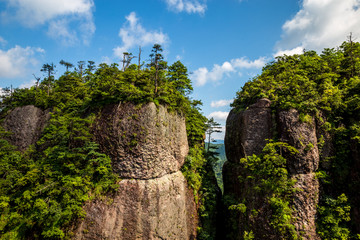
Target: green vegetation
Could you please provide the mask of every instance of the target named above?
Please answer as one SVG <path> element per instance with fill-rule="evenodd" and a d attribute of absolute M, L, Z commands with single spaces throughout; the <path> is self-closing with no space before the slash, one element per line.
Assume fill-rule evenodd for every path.
<path fill-rule="evenodd" d="M 63 60 L 59 63 L 66 67 L 66 72 L 57 79 L 53 76 L 55 64 L 44 64 L 42 71 L 46 77 L 41 81 L 38 77 L 36 85 L 28 89 L 16 89 L 3 96 L 0 102 L 0 119 L 4 118 L 9 110 L 19 106 L 32 105 L 51 112 L 51 119 L 41 135 L 41 139 L 24 153 L 19 152 L 5 140 L 9 133 L 0 128 L 0 239 L 67 239 L 73 235 L 69 229 L 79 218 L 86 216 L 83 207 L 84 203 L 95 198 L 104 198 L 109 191 L 116 191 L 116 182 L 120 180 L 112 173 L 111 160 L 107 155 L 99 152 L 97 144 L 93 142 L 92 125 L 96 113 L 105 105 L 122 102 L 130 102 L 139 105 L 150 102 L 167 106 L 169 111 L 176 111 L 186 117 L 186 125 L 190 149 L 190 153 L 184 166 L 183 171 L 196 196 L 201 215 L 201 223 L 200 236 L 214 236 L 214 228 L 210 225 L 215 211 L 216 187 L 211 181 L 212 170 L 204 153 L 203 138 L 206 128 L 205 124 L 207 120 L 200 112 L 201 101 L 191 100 L 188 96 L 192 89 L 186 68 L 179 60 L 169 67 L 163 59 L 161 46 L 155 45 L 148 68 L 129 63 L 133 57 L 128 52 L 124 57 L 122 71 L 115 65 L 100 64 L 96 69 L 93 61 L 88 61 L 87 67 L 84 61 L 79 61 L 74 71 L 69 71 L 74 65 Z"/>
<path fill-rule="evenodd" d="M 194 192 L 195 200 L 199 210 L 200 225 L 198 228 L 198 240 L 214 240 L 216 236 L 216 230 L 217 208 L 218 198 L 221 193 L 218 187 L 216 178 L 213 170 L 214 164 L 217 161 L 216 154 L 206 148 L 203 139 L 205 132 L 209 127 L 207 119 L 201 115 L 197 107 L 192 109 L 187 121 L 192 121 L 187 124 L 187 127 L 190 149 L 185 163 L 182 168 L 182 171 L 190 186 Z"/>
<path fill-rule="evenodd" d="M 211 143 L 210 144 L 210 149 L 213 149 L 216 153 L 215 158 L 217 159 L 216 160 L 213 167 L 217 181 L 218 185 L 222 192 L 222 194 L 224 190 L 223 181 L 223 177 L 222 172 L 223 166 L 226 160 L 225 147 L 224 143 L 220 143 L 215 142 Z M 205 144 L 206 148 L 208 143 Z"/>
<path fill-rule="evenodd" d="M 271 62 L 264 67 L 261 74 L 245 84 L 239 92 L 232 106 L 238 109 L 243 109 L 262 97 L 269 98 L 272 102 L 272 108 L 277 110 L 295 108 L 300 112 L 300 122 L 311 123 L 314 116 L 320 134 L 319 143 L 321 162 L 318 176 L 322 185 L 322 190 L 318 207 L 317 230 L 322 239 L 348 239 L 355 238 L 352 223 L 349 219 L 349 208 L 358 207 L 358 192 L 360 188 L 360 182 L 353 178 L 351 173 L 355 160 L 354 151 L 359 151 L 360 147 L 360 61 L 360 43 L 354 42 L 349 37 L 349 41 L 345 42 L 337 49 L 326 49 L 319 55 L 314 51 L 306 51 L 299 55 L 277 57 L 275 61 Z M 326 141 L 333 143 L 333 148 L 330 152 L 331 156 L 324 156 L 322 151 Z M 251 164 L 264 164 L 257 161 L 253 162 L 254 156 L 246 160 L 247 170 L 254 165 Z M 273 222 L 275 229 L 285 225 L 280 222 Z M 271 184 L 279 184 L 271 188 L 277 188 L 281 186 L 281 182 L 274 182 Z M 268 185 L 255 185 L 262 189 L 268 187 Z M 308 145 L 305 150 L 311 150 L 314 146 Z M 329 139 L 323 139 L 326 133 Z M 277 135 L 273 138 L 276 142 Z M 277 205 L 277 201 L 272 202 Z"/>
<path fill-rule="evenodd" d="M 105 192 L 115 188 L 117 178 L 112 172 L 110 158 L 99 152 L 97 144 L 91 141 L 89 130 L 91 117 L 81 119 L 77 114 L 64 107 L 55 108 L 50 121 L 36 147 L 32 146 L 23 154 L 19 152 L 5 140 L 1 138 L 0 157 L 0 206 L 1 210 L 0 227 L 1 239 L 22 239 L 29 237 L 51 239 L 61 239 L 71 236 L 71 232 L 64 231 L 64 229 L 74 223 L 75 219 L 84 217 L 85 213 L 82 207 L 83 203 Z M 2 137 L 6 134 L 2 129 Z"/>
<path fill-rule="evenodd" d="M 292 223 L 292 210 L 290 206 L 291 195 L 297 190 L 293 187 L 296 181 L 290 177 L 286 168 L 286 159 L 278 153 L 280 149 L 285 149 L 290 153 L 295 154 L 297 150 L 285 143 L 279 142 L 269 142 L 264 148 L 262 154 L 258 156 L 254 155 L 241 159 L 240 162 L 244 169 L 244 174 L 239 177 L 241 186 L 250 186 L 242 195 L 243 199 L 241 203 L 235 205 L 231 205 L 229 209 L 239 212 L 239 214 L 244 215 L 246 219 L 254 219 L 256 221 L 258 212 L 264 211 L 264 203 L 268 209 L 267 211 L 271 212 L 269 222 L 271 226 L 276 232 L 276 236 L 282 236 L 282 239 L 298 239 L 295 227 Z M 244 235 L 248 238 L 252 235 L 253 225 L 251 220 L 244 229 Z M 254 199 L 263 199 L 258 206 L 254 201 Z"/>

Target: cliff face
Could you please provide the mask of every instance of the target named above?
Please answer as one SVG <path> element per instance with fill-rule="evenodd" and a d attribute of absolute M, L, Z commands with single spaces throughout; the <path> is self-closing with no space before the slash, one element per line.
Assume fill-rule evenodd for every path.
<path fill-rule="evenodd" d="M 114 200 L 110 203 L 99 201 L 90 202 L 85 208 L 88 215 L 75 232 L 75 239 L 196 239 L 197 215 L 193 194 L 188 188 L 186 181 L 180 170 L 188 151 L 188 146 L 186 134 L 185 119 L 179 115 L 170 113 L 162 106 L 157 107 L 152 103 L 139 107 L 130 104 L 122 104 L 105 107 L 98 116 L 93 127 L 95 139 L 99 143 L 101 150 L 112 158 L 113 169 L 123 180 L 119 182 L 119 190 L 110 198 Z"/>
<path fill-rule="evenodd" d="M 271 103 L 266 99 L 260 99 L 258 102 L 250 106 L 246 110 L 238 112 L 231 111 L 227 120 L 226 127 L 225 145 L 228 162 L 225 164 L 223 172 L 224 180 L 224 194 L 233 197 L 235 201 L 242 202 L 247 195 L 244 194 L 250 191 L 251 186 L 245 185 L 241 185 L 239 181 L 239 176 L 246 177 L 246 172 L 239 160 L 245 157 L 254 154 L 259 155 L 266 144 L 266 140 L 271 138 L 276 129 L 279 135 L 279 140 L 288 144 L 296 148 L 299 152 L 294 155 L 285 152 L 283 153 L 287 160 L 287 168 L 291 178 L 298 180 L 294 187 L 300 190 L 295 192 L 290 203 L 294 210 L 293 215 L 296 231 L 305 239 L 318 239 L 315 232 L 315 227 L 316 205 L 318 201 L 319 184 L 314 173 L 317 169 L 319 164 L 319 157 L 317 145 L 316 130 L 314 120 L 310 123 L 300 123 L 297 110 L 281 111 L 276 114 L 272 115 L 270 107 Z M 255 197 L 246 200 L 256 209 L 260 210 L 258 215 L 250 217 L 245 217 L 241 214 L 237 215 L 228 225 L 235 224 L 236 227 L 226 229 L 227 233 L 234 239 L 242 239 L 245 226 L 252 225 L 252 230 L 256 239 L 280 239 L 270 226 L 269 219 L 271 216 L 271 209 L 261 196 Z"/>
<path fill-rule="evenodd" d="M 315 176 L 315 172 L 318 168 L 319 164 L 319 149 L 318 151 L 316 132 L 315 119 L 312 118 L 311 122 L 300 122 L 298 112 L 293 109 L 279 112 L 277 117 L 278 129 L 280 137 L 280 141 L 285 142 L 299 150 L 297 154 L 288 155 L 285 151 L 284 155 L 287 159 L 287 167 L 292 178 L 297 179 L 294 187 L 300 189 L 293 195 L 292 204 L 295 210 L 293 216 L 295 220 L 294 224 L 297 231 L 304 239 L 317 239 L 315 223 L 316 215 L 316 206 L 318 202 L 319 194 L 319 184 L 318 180 Z"/>
<path fill-rule="evenodd" d="M 185 119 L 175 114 L 169 114 L 166 108 L 162 106 L 156 107 L 154 103 L 150 103 L 141 107 L 137 107 L 131 103 L 108 106 L 103 109 L 95 121 L 94 132 L 94 137 L 99 144 L 102 151 L 111 157 L 114 171 L 122 178 L 147 179 L 157 178 L 172 173 L 179 171 L 184 162 L 186 156 L 188 152 L 188 145 L 186 132 Z"/>
<path fill-rule="evenodd" d="M 138 107 L 130 103 L 106 106 L 97 115 L 92 128 L 94 139 L 99 145 L 102 151 L 111 157 L 113 169 L 122 180 L 118 184 L 117 191 L 103 200 L 95 200 L 84 205 L 86 216 L 84 220 L 73 228 L 73 239 L 195 239 L 198 222 L 198 215 L 193 193 L 189 188 L 186 180 L 180 170 L 188 153 L 188 146 L 185 122 L 185 118 L 175 113 L 169 113 L 165 107 L 151 103 Z M 50 117 L 49 113 L 33 106 L 25 106 L 16 108 L 7 114 L 2 125 L 6 130 L 12 132 L 8 140 L 21 151 L 25 151 L 31 144 L 35 144 L 41 136 L 42 131 Z"/>
<path fill-rule="evenodd" d="M 39 139 L 42 131 L 45 126 L 46 122 L 50 119 L 49 111 L 44 111 L 32 105 L 26 105 L 28 106 L 18 107 L 12 110 L 6 116 L 2 125 L 6 131 L 8 131 L 12 133 L 7 139 L 12 145 L 17 146 L 19 151 L 24 151 L 31 145 L 35 144 Z"/>
<path fill-rule="evenodd" d="M 178 172 L 158 178 L 146 180 L 125 179 L 120 182 L 118 191 L 110 204 L 105 201 L 94 201 L 87 205 L 85 209 L 87 213 L 86 217 L 77 230 L 74 239 L 154 239 L 195 239 L 196 213 L 195 205 L 193 203 L 193 194 L 188 190 L 186 182 L 181 172 Z"/>

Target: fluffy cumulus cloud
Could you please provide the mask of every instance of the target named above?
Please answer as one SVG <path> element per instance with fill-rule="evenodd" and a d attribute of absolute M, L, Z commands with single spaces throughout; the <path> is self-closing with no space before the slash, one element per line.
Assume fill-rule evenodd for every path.
<path fill-rule="evenodd" d="M 244 58 L 233 59 L 229 61 L 224 62 L 222 65 L 214 64 L 213 69 L 209 70 L 205 67 L 200 68 L 194 71 L 192 75 L 192 79 L 195 83 L 196 86 L 202 86 L 209 82 L 217 82 L 224 78 L 224 76 L 228 76 L 232 73 L 237 73 L 241 74 L 241 70 L 246 69 L 257 69 L 263 67 L 266 63 L 266 58 L 262 57 L 253 61 L 251 61 L 243 57 Z"/>
<path fill-rule="evenodd" d="M 144 47 L 150 45 L 152 45 L 156 43 L 162 45 L 166 44 L 169 40 L 168 36 L 160 31 L 152 31 L 147 30 L 142 26 L 137 17 L 135 12 L 131 12 L 127 17 L 126 15 L 126 21 L 122 27 L 119 32 L 119 36 L 121 39 L 123 44 L 121 46 L 114 48 L 114 55 L 117 57 L 122 57 L 123 53 L 136 46 L 140 46 Z"/>
<path fill-rule="evenodd" d="M 354 37 L 360 38 L 360 0 L 303 0 L 301 8 L 293 18 L 285 22 L 283 26 L 283 34 L 281 39 L 276 46 L 277 53 L 275 55 L 299 53 L 300 49 L 304 49 L 321 51 L 324 48 L 335 47 L 341 44 L 352 31 Z"/>
<path fill-rule="evenodd" d="M 44 50 L 40 48 L 26 47 L 24 48 L 20 46 L 14 46 L 16 47 L 6 50 L 0 50 L 0 78 L 14 78 L 24 76 L 27 72 L 30 66 L 31 67 L 35 66 L 39 63 L 36 59 L 37 55 L 44 53 Z"/>
<path fill-rule="evenodd" d="M 228 106 L 235 100 L 231 99 L 229 100 L 224 100 L 212 101 L 211 103 L 211 107 L 216 108 L 221 107 Z"/>
<path fill-rule="evenodd" d="M 94 4 L 93 0 L 58 0 L 54 1 L 44 0 L 5 0 L 7 3 L 7 9 L 1 13 L 2 20 L 5 21 L 17 20 L 27 27 L 32 27 L 40 25 L 48 24 L 48 35 L 53 38 L 60 40 L 67 44 L 72 44 L 78 41 L 80 36 L 84 44 L 87 44 L 90 38 L 95 31 L 95 26 L 93 20 L 93 16 L 92 12 L 94 8 Z M 77 28 L 71 29 L 70 24 L 76 22 Z"/>
<path fill-rule="evenodd" d="M 229 112 L 217 111 L 215 112 L 213 112 L 209 114 L 208 118 L 213 118 L 217 121 L 223 121 L 227 119 Z"/>
<path fill-rule="evenodd" d="M 195 0 L 165 0 L 166 3 L 168 7 L 171 11 L 178 12 L 185 12 L 190 14 L 193 13 L 204 14 L 206 10 L 207 6 L 206 4 L 206 0 L 199 0 L 201 1 Z"/>

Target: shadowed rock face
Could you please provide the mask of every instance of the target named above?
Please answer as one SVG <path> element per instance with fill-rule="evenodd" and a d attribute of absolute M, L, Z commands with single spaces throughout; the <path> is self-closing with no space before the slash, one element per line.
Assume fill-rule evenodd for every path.
<path fill-rule="evenodd" d="M 278 113 L 278 126 L 280 137 L 280 141 L 285 142 L 299 150 L 297 154 L 293 155 L 284 154 L 287 160 L 287 167 L 291 176 L 297 180 L 297 182 L 294 187 L 301 190 L 295 193 L 294 194 L 292 203 L 295 210 L 294 214 L 296 230 L 300 233 L 303 239 L 319 239 L 316 233 L 316 228 L 315 224 L 316 216 L 316 208 L 319 196 L 319 184 L 318 180 L 315 176 L 315 172 L 318 168 L 319 164 L 319 153 L 317 144 L 316 129 L 314 117 L 309 123 L 299 121 L 299 113 L 294 109 L 286 111 L 282 111 Z"/>
<path fill-rule="evenodd" d="M 242 190 L 239 186 L 238 176 L 242 174 L 242 168 L 240 165 L 240 159 L 253 154 L 259 154 L 266 144 L 266 140 L 271 138 L 272 119 L 270 106 L 271 102 L 267 99 L 260 99 L 260 100 L 243 111 L 238 112 L 234 109 L 230 112 L 226 122 L 225 145 L 225 149 L 228 162 L 226 162 L 223 168 L 224 188 L 224 193 L 236 194 L 234 195 L 240 198 Z"/>
<path fill-rule="evenodd" d="M 317 146 L 316 127 L 313 119 L 312 123 L 301 123 L 299 120 L 299 115 L 296 110 L 282 111 L 278 113 L 276 119 L 272 119 L 270 105 L 270 101 L 266 99 L 260 99 L 258 102 L 250 106 L 244 111 L 237 112 L 234 110 L 231 111 L 227 120 L 226 127 L 225 143 L 227 158 L 229 162 L 225 163 L 223 170 L 224 182 L 224 193 L 231 196 L 237 201 L 242 201 L 251 186 L 244 186 L 239 183 L 238 176 L 246 176 L 246 172 L 242 165 L 239 163 L 239 159 L 254 154 L 260 154 L 263 148 L 266 144 L 266 139 L 272 138 L 272 131 L 277 125 L 280 141 L 285 142 L 294 147 L 300 152 L 296 155 L 284 154 L 287 160 L 287 167 L 290 175 L 297 180 L 295 187 L 301 190 L 294 194 L 291 203 L 294 209 L 295 228 L 304 239 L 318 239 L 315 230 L 316 205 L 318 201 L 319 185 L 318 181 L 314 176 L 319 164 L 319 155 Z M 233 239 L 242 239 L 242 234 L 245 226 L 250 223 L 253 227 L 255 238 L 268 239 L 280 239 L 269 225 L 269 219 L 271 216 L 271 210 L 262 197 L 254 197 L 248 200 L 249 204 L 259 210 L 259 214 L 254 218 L 247 218 L 240 214 L 236 218 L 237 223 L 236 232 L 231 234 Z M 235 231 L 228 228 L 228 231 Z"/>
<path fill-rule="evenodd" d="M 271 138 L 271 117 L 270 100 L 266 99 L 260 99 L 260 100 L 243 111 L 238 112 L 234 109 L 230 112 L 226 122 L 225 148 L 228 161 L 238 163 L 243 157 L 261 153 L 262 150 L 266 143 L 266 139 Z"/>
<path fill-rule="evenodd" d="M 195 239 L 198 224 L 197 215 L 197 210 L 192 191 L 188 189 L 188 185 L 180 170 L 188 151 L 188 145 L 184 118 L 174 113 L 168 113 L 166 108 L 161 106 L 157 107 L 152 103 L 140 107 L 127 103 L 117 105 L 107 106 L 100 112 L 93 127 L 94 136 L 102 151 L 111 157 L 114 171 L 124 180 L 119 182 L 118 191 L 106 201 L 95 200 L 86 205 L 85 210 L 87 214 L 84 220 L 74 231 L 74 239 L 121 239 L 125 240 L 142 239 Z"/>
<path fill-rule="evenodd" d="M 288 163 L 288 168 L 291 174 L 311 173 L 317 170 L 319 165 L 319 153 L 317 145 L 316 128 L 314 118 L 311 123 L 303 123 L 299 121 L 299 113 L 294 109 L 292 109 L 288 111 L 282 111 L 278 113 L 278 127 L 280 135 L 280 140 L 289 144 L 297 149 L 299 153 L 295 155 L 287 156 L 292 159 Z"/>
<path fill-rule="evenodd" d="M 227 159 L 223 167 L 224 194 L 232 197 L 238 202 L 242 201 L 251 186 L 240 185 L 238 176 L 246 176 L 246 171 L 240 163 L 240 159 L 255 154 L 260 154 L 263 148 L 266 144 L 266 139 L 272 138 L 272 116 L 270 106 L 271 102 L 267 99 L 260 99 L 254 104 L 250 106 L 245 110 L 238 112 L 234 109 L 230 112 L 226 122 L 225 147 Z M 221 230 L 229 237 L 226 239 L 241 239 L 244 231 L 244 227 L 251 222 L 254 228 L 258 229 L 254 236 L 264 236 L 270 239 L 277 239 L 277 235 L 271 238 L 271 230 L 267 221 L 269 213 L 268 204 L 264 204 L 263 199 L 255 199 L 251 201 L 257 209 L 261 208 L 262 213 L 255 219 L 250 219 L 241 214 L 235 217 L 235 224 L 229 216 L 234 214 L 225 209 L 224 226 L 220 226 Z"/>
<path fill-rule="evenodd" d="M 32 105 L 26 105 L 28 106 L 18 107 L 12 110 L 5 118 L 3 125 L 4 129 L 12 133 L 7 139 L 12 145 L 17 146 L 18 150 L 23 152 L 31 145 L 36 143 L 39 139 L 42 131 L 50 117 L 49 111 L 44 111 Z"/>
<path fill-rule="evenodd" d="M 112 163 L 114 171 L 122 178 L 146 179 L 150 179 L 163 176 L 178 171 L 183 164 L 188 151 L 188 145 L 186 132 L 185 119 L 174 113 L 168 113 L 166 108 L 162 106 L 156 107 L 154 103 L 147 104 L 141 107 L 137 107 L 129 103 L 124 104 L 114 105 L 105 107 L 97 118 L 94 129 L 94 135 L 96 140 L 99 144 L 101 150 L 112 158 Z"/>
<path fill-rule="evenodd" d="M 93 202 L 86 206 L 87 217 L 77 231 L 75 239 L 91 239 L 95 240 L 100 239 L 124 239 L 128 240 L 137 239 L 195 239 L 196 233 L 196 205 L 188 199 L 193 197 L 192 193 L 187 187 L 186 181 L 180 171 L 176 173 L 169 174 L 159 178 L 148 180 L 122 180 L 119 184 L 119 190 L 112 203 L 108 204 L 104 202 L 98 201 Z"/>

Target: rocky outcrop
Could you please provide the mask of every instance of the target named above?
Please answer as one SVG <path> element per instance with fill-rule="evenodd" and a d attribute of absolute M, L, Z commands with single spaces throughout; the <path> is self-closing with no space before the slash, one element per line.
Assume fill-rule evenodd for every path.
<path fill-rule="evenodd" d="M 241 214 L 235 216 L 235 234 L 233 229 L 228 228 L 230 239 L 242 239 L 245 226 L 251 223 L 255 238 L 261 239 L 278 239 L 281 237 L 276 235 L 269 223 L 271 215 L 271 209 L 262 196 L 249 196 L 250 185 L 241 185 L 239 181 L 239 176 L 246 177 L 246 171 L 240 163 L 239 159 L 254 154 L 260 154 L 263 148 L 266 144 L 266 139 L 272 139 L 273 133 L 277 131 L 279 141 L 285 142 L 294 147 L 299 151 L 296 155 L 285 152 L 283 154 L 287 160 L 287 168 L 291 178 L 298 180 L 294 187 L 300 190 L 294 193 L 291 203 L 294 210 L 293 214 L 294 224 L 297 232 L 305 239 L 318 239 L 315 229 L 316 206 L 318 202 L 319 190 L 319 185 L 318 181 L 315 177 L 315 172 L 319 165 L 319 153 L 317 145 L 316 127 L 314 119 L 310 122 L 306 123 L 299 120 L 299 115 L 296 110 L 280 111 L 273 117 L 269 99 L 260 99 L 254 104 L 250 106 L 245 110 L 238 112 L 234 109 L 230 112 L 226 125 L 225 147 L 228 161 L 224 166 L 223 172 L 224 180 L 224 191 L 225 195 L 230 196 L 237 202 L 241 202 L 246 198 L 251 207 L 258 210 L 257 216 L 247 217 Z M 232 216 L 234 222 L 234 216 L 232 212 L 227 214 Z"/>
<path fill-rule="evenodd" d="M 75 239 L 93 240 L 102 239 L 124 239 L 128 240 L 137 239 L 195 239 L 196 233 L 196 207 L 190 199 L 194 197 L 188 189 L 186 182 L 181 172 L 177 172 L 155 179 L 145 180 L 125 179 L 120 182 L 118 192 L 110 204 L 102 201 L 96 201 L 89 204 L 85 208 L 87 215 L 85 220 L 78 229 Z"/>
<path fill-rule="evenodd" d="M 230 112 L 226 122 L 225 147 L 227 159 L 223 168 L 224 194 L 237 202 L 241 202 L 245 198 L 250 186 L 241 186 L 239 180 L 239 176 L 246 176 L 246 172 L 240 162 L 240 159 L 255 154 L 260 154 L 266 143 L 266 139 L 271 139 L 273 130 L 272 121 L 272 113 L 270 107 L 271 102 L 267 99 L 260 99 L 254 104 L 250 106 L 245 110 L 237 112 L 235 108 Z M 228 211 L 226 206 L 224 212 L 223 226 L 220 226 L 220 230 L 227 239 L 242 239 L 244 229 L 250 222 L 262 225 L 258 229 L 266 232 L 270 228 L 266 220 L 265 214 L 259 216 L 264 220 L 258 219 L 251 219 L 247 218 L 242 215 L 238 215 Z M 262 205 L 263 213 L 269 211 L 267 207 L 259 200 L 252 202 L 256 205 Z M 263 233 L 258 232 L 257 236 L 259 235 L 264 236 Z"/>
<path fill-rule="evenodd" d="M 197 211 L 193 193 L 188 188 L 187 182 L 180 171 L 188 151 L 185 121 L 183 117 L 175 113 L 169 113 L 165 107 L 151 103 L 141 106 L 136 106 L 130 103 L 125 103 L 104 107 L 96 118 L 93 128 L 94 139 L 99 145 L 102 151 L 111 157 L 114 171 L 123 179 L 119 183 L 118 191 L 110 197 L 111 201 L 105 201 L 96 200 L 86 205 L 85 210 L 87 214 L 84 220 L 74 231 L 74 239 L 196 239 Z"/>
<path fill-rule="evenodd" d="M 49 111 L 44 111 L 32 105 L 26 105 L 28 106 L 18 107 L 10 111 L 6 116 L 2 125 L 6 131 L 8 131 L 12 134 L 6 138 L 11 144 L 17 147 L 19 151 L 24 151 L 31 145 L 35 144 L 39 140 L 41 133 L 50 117 Z"/>
<path fill-rule="evenodd" d="M 310 122 L 301 122 L 299 119 L 299 113 L 294 109 L 286 111 L 282 111 L 278 113 L 278 126 L 280 138 L 280 141 L 285 142 L 294 147 L 299 151 L 295 154 L 291 154 L 283 153 L 287 160 L 287 167 L 291 176 L 297 180 L 297 181 L 294 187 L 300 189 L 293 195 L 293 202 L 295 222 L 294 223 L 296 229 L 304 239 L 319 239 L 316 233 L 316 228 L 315 224 L 316 216 L 316 211 L 319 195 L 319 184 L 318 180 L 315 176 L 315 172 L 318 168 L 319 164 L 319 152 L 317 143 L 315 119 L 313 117 Z"/>
<path fill-rule="evenodd" d="M 236 108 L 230 112 L 226 122 L 225 149 L 228 161 L 238 163 L 241 158 L 255 154 L 257 154 L 261 152 L 266 143 L 266 139 L 271 139 L 271 134 L 272 124 L 271 117 L 270 100 L 266 99 L 261 99 L 254 104 L 250 106 L 244 111 L 237 112 Z"/>
<path fill-rule="evenodd" d="M 102 151 L 111 157 L 114 171 L 122 178 L 149 179 L 163 176 L 178 171 L 183 164 L 188 151 L 188 146 L 185 122 L 184 118 L 174 113 L 168 113 L 166 108 L 162 106 L 157 107 L 153 102 L 140 107 L 134 105 L 130 103 L 122 104 L 118 105 L 113 105 L 105 107 L 97 117 L 94 128 L 94 135 L 96 140 L 99 144 Z"/>

